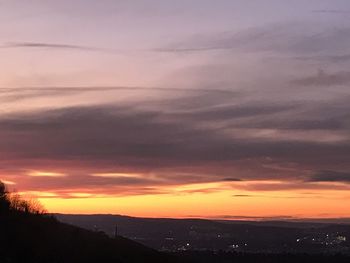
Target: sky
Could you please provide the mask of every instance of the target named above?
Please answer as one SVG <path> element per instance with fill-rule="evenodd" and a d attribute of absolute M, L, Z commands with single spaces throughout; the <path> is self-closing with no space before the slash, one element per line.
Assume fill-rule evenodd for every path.
<path fill-rule="evenodd" d="M 350 2 L 346 0 L 248 0 L 171 0 L 38 1 L 0 0 L 0 179 L 27 198 L 38 198 L 50 212 L 73 213 L 104 213 L 151 217 L 255 218 L 350 217 L 350 115 Z"/>

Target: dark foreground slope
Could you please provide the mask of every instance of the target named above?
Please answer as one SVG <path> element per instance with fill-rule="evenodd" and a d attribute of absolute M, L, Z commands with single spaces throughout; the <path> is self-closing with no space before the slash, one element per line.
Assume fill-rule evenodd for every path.
<path fill-rule="evenodd" d="M 58 222 L 55 218 L 40 215 L 22 214 L 11 214 L 9 215 L 0 215 L 0 262 L 27 262 L 25 263 L 34 262 L 38 263 L 43 262 L 103 262 L 129 263 L 138 262 L 160 262 L 158 263 L 172 262 L 170 257 L 132 241 L 121 237 L 114 239 L 110 238 L 104 234 L 90 231 L 66 224 Z"/>

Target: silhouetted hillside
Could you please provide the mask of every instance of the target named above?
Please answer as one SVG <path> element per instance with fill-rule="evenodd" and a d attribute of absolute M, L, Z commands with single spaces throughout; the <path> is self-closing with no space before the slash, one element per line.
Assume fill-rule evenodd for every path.
<path fill-rule="evenodd" d="M 145 247 L 137 243 L 121 237 L 116 239 L 112 239 L 102 233 L 96 233 L 59 222 L 53 218 L 31 215 L 11 216 L 0 216 L 0 239 L 1 245 L 0 262 L 105 262 L 169 262 L 168 258 L 161 254 L 151 249 Z"/>
<path fill-rule="evenodd" d="M 41 210 L 36 210 L 39 206 L 27 201 L 22 200 L 17 196 L 11 196 L 6 190 L 3 184 L 0 184 L 0 262 L 16 263 L 33 262 L 37 263 L 84 262 L 113 262 L 120 263 L 157 262 L 161 263 L 168 262 L 172 262 L 171 257 L 160 253 L 135 242 L 122 237 L 112 238 L 101 232 L 94 232 L 60 222 L 53 217 L 46 216 L 40 213 Z"/>

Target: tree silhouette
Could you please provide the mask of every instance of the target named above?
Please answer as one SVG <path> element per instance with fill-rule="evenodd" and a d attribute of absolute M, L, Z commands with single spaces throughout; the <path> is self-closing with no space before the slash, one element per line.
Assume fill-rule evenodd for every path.
<path fill-rule="evenodd" d="M 8 213 L 10 209 L 10 203 L 8 199 L 8 192 L 6 187 L 4 183 L 0 181 L 0 215 L 3 214 Z"/>
<path fill-rule="evenodd" d="M 42 214 L 46 213 L 46 211 L 39 201 L 35 199 L 24 200 L 18 193 L 10 193 L 7 189 L 6 185 L 2 182 L 0 180 L 0 214 L 16 213 L 35 214 Z"/>

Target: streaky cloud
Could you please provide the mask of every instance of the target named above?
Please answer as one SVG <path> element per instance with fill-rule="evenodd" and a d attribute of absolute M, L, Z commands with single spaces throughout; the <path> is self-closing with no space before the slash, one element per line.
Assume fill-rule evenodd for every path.
<path fill-rule="evenodd" d="M 106 49 L 98 48 L 79 45 L 67 44 L 48 43 L 40 42 L 9 42 L 0 46 L 0 48 L 26 48 L 47 49 L 63 49 L 74 50 L 95 51 L 109 51 Z"/>
<path fill-rule="evenodd" d="M 229 178 L 223 178 L 222 182 L 223 181 L 230 182 L 236 182 L 243 181 L 241 179 L 237 178 L 227 177 Z"/>
<path fill-rule="evenodd" d="M 293 55 L 297 56 L 306 55 L 315 55 L 337 53 L 347 51 L 350 41 L 349 32 L 350 28 L 345 26 L 331 27 L 317 24 L 297 22 L 290 22 L 288 23 L 276 23 L 253 27 L 239 31 L 229 30 L 222 32 L 218 32 L 201 36 L 196 35 L 186 40 L 153 50 L 156 52 L 181 53 L 188 53 L 216 51 L 231 51 L 236 50 L 240 52 L 244 51 L 265 52 L 271 52 L 274 54 Z"/>
<path fill-rule="evenodd" d="M 333 73 L 328 73 L 323 70 L 318 70 L 317 74 L 312 76 L 310 76 L 303 78 L 297 79 L 292 81 L 292 84 L 295 84 L 303 86 L 328 86 L 341 85 L 345 85 L 350 83 L 350 72 L 348 71 L 340 71 Z"/>
<path fill-rule="evenodd" d="M 114 91 L 121 90 L 135 91 L 142 90 L 151 90 L 163 92 L 174 92 L 179 91 L 184 92 L 215 93 L 234 94 L 238 94 L 237 90 L 236 92 L 229 89 L 217 89 L 195 88 L 184 88 L 160 87 L 152 86 L 154 87 L 146 86 L 50 86 L 44 86 L 40 87 L 30 87 L 8 88 L 0 88 L 0 95 L 3 94 L 27 92 L 35 92 L 40 93 L 44 92 L 63 93 L 88 92 L 93 91 L 111 91 L 116 90 Z"/>
<path fill-rule="evenodd" d="M 315 10 L 312 10 L 312 13 L 329 14 L 350 14 L 350 10 L 346 10 L 334 9 L 319 9 Z"/>
<path fill-rule="evenodd" d="M 350 183 L 350 173 L 349 171 L 345 172 L 341 171 L 325 170 L 324 171 L 320 171 L 315 174 L 309 178 L 309 181 L 314 182 L 343 182 Z"/>

